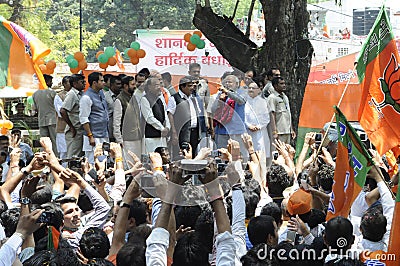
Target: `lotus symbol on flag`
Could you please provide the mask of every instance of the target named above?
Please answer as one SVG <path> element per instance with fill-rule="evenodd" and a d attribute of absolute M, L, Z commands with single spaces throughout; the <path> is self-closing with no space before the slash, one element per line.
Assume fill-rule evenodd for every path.
<path fill-rule="evenodd" d="M 400 113 L 400 69 L 395 56 L 392 54 L 389 62 L 387 66 L 384 71 L 383 75 L 384 77 L 379 78 L 380 84 L 381 84 L 381 88 L 385 96 L 384 101 L 378 104 L 380 110 L 387 105 L 391 105 L 396 112 Z"/>

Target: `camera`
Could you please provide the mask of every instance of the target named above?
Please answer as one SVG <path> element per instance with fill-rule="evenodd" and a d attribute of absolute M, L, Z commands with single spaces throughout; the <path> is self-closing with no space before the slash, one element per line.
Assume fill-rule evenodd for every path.
<path fill-rule="evenodd" d="M 217 170 L 219 176 L 220 175 L 226 170 L 227 165 L 226 163 L 221 160 L 223 159 L 217 158 L 216 157 L 215 162 L 217 166 Z"/>
<path fill-rule="evenodd" d="M 186 150 L 188 153 L 190 149 L 189 143 L 187 142 L 182 142 L 180 145 L 181 150 Z"/>
<path fill-rule="evenodd" d="M 103 151 L 110 152 L 110 143 L 106 142 L 103 142 L 102 147 Z"/>
<path fill-rule="evenodd" d="M 52 212 L 46 211 L 42 213 L 37 220 L 36 223 L 55 224 L 54 223 L 54 213 Z"/>
<path fill-rule="evenodd" d="M 33 146 L 33 148 L 41 148 L 42 146 L 40 142 L 40 140 L 33 140 L 33 144 L 32 142 Z"/>
<path fill-rule="evenodd" d="M 142 154 L 141 157 L 141 161 L 144 168 L 148 170 L 151 170 L 151 162 L 148 154 Z"/>
<path fill-rule="evenodd" d="M 220 157 L 222 155 L 220 151 L 218 150 L 213 150 L 210 155 L 211 157 L 215 158 L 216 157 Z"/>
<path fill-rule="evenodd" d="M 188 159 L 185 159 L 181 160 L 181 167 L 183 171 L 182 173 L 182 177 L 185 178 L 188 176 L 192 176 L 192 184 L 193 182 L 193 178 L 195 175 L 197 179 L 201 179 L 205 177 L 205 169 L 208 165 L 208 161 L 206 160 L 196 160 Z"/>

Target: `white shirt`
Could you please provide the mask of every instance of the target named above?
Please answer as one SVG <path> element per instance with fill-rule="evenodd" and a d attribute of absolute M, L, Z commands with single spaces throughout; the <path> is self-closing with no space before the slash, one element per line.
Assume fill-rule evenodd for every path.
<path fill-rule="evenodd" d="M 181 97 L 182 98 L 188 101 L 189 103 L 191 118 L 191 128 L 196 128 L 197 126 L 197 113 L 201 113 L 200 112 L 200 108 L 197 99 L 191 95 L 189 97 L 181 91 L 179 90 L 178 92 Z M 174 97 L 171 97 L 168 102 L 168 104 L 167 111 L 173 115 L 175 114 L 176 108 L 176 102 Z M 196 107 L 194 104 L 195 101 L 196 105 Z M 197 108 L 197 112 L 196 111 L 195 107 L 196 108 Z"/>
<path fill-rule="evenodd" d="M 19 236 L 15 234 L 13 234 L 0 249 L 0 266 L 8 266 L 13 264 L 16 258 L 18 249 L 22 246 L 23 242 L 22 238 Z"/>
<path fill-rule="evenodd" d="M 113 118 L 113 135 L 116 140 L 117 143 L 121 143 L 123 142 L 121 130 L 122 118 L 122 112 L 123 110 L 122 105 L 119 99 L 116 99 L 115 103 L 114 101 Z"/>
<path fill-rule="evenodd" d="M 261 129 L 267 127 L 270 121 L 269 111 L 267 101 L 259 95 L 253 98 L 249 97 L 248 96 L 245 106 L 245 122 L 247 127 L 251 126 L 249 125 L 254 125 L 260 127 Z"/>
<path fill-rule="evenodd" d="M 161 95 L 159 97 L 162 101 L 164 105 L 165 120 L 164 125 L 158 120 L 154 117 L 152 109 L 149 102 L 148 102 L 147 98 L 144 97 L 140 98 L 140 102 L 139 107 L 140 105 L 142 115 L 146 122 L 151 125 L 156 129 L 160 131 L 161 131 L 165 128 L 171 129 L 170 128 L 170 124 L 167 113 L 165 103 L 164 97 Z"/>
<path fill-rule="evenodd" d="M 158 227 L 158 228 L 153 229 L 149 237 L 147 238 L 146 243 L 147 246 L 145 255 L 146 257 L 146 266 L 167 266 L 167 249 L 169 245 L 169 233 L 166 229 Z"/>
<path fill-rule="evenodd" d="M 62 118 L 60 117 L 62 117 L 60 113 L 60 110 L 62 106 L 63 102 L 59 95 L 56 95 L 54 99 L 54 103 L 55 109 L 57 113 L 58 117 Z"/>

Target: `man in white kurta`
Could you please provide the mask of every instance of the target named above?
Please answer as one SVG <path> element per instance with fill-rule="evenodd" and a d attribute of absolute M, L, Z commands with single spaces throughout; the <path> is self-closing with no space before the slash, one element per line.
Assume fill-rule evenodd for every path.
<path fill-rule="evenodd" d="M 247 129 L 248 134 L 252 137 L 254 147 L 256 151 L 262 151 L 268 159 L 270 156 L 270 139 L 268 133 L 267 127 L 270 121 L 268 105 L 265 99 L 261 97 L 261 91 L 256 83 L 253 82 L 249 84 L 248 91 L 248 97 L 245 106 L 245 122 Z"/>

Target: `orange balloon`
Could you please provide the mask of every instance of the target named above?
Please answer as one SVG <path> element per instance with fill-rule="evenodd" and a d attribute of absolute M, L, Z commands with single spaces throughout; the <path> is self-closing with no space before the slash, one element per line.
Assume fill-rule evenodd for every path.
<path fill-rule="evenodd" d="M 86 69 L 88 65 L 86 60 L 85 59 L 81 61 L 80 61 L 78 65 L 78 68 L 81 70 L 85 70 Z"/>
<path fill-rule="evenodd" d="M 191 43 L 188 43 L 187 48 L 189 51 L 194 51 L 196 49 L 196 45 Z"/>
<path fill-rule="evenodd" d="M 39 58 L 36 62 L 37 65 L 41 65 L 46 63 L 45 62 L 43 58 Z"/>
<path fill-rule="evenodd" d="M 12 129 L 13 127 L 13 123 L 9 120 L 5 120 L 3 127 L 7 129 Z"/>
<path fill-rule="evenodd" d="M 76 68 L 70 68 L 70 70 L 72 74 L 76 74 L 80 71 L 79 66 Z"/>
<path fill-rule="evenodd" d="M 192 33 L 195 34 L 199 36 L 201 39 L 202 35 L 201 31 L 197 30 Z"/>
<path fill-rule="evenodd" d="M 139 62 L 139 58 L 135 57 L 132 57 L 131 56 L 130 61 L 133 65 L 137 65 Z"/>
<path fill-rule="evenodd" d="M 190 42 L 190 39 L 192 35 L 193 34 L 187 33 L 184 35 L 184 39 L 186 42 Z"/>
<path fill-rule="evenodd" d="M 110 57 L 108 60 L 108 65 L 113 66 L 117 63 L 117 61 L 115 57 Z"/>
<path fill-rule="evenodd" d="M 100 57 L 98 56 L 104 53 L 104 51 L 98 51 L 96 54 L 96 58 Z"/>
<path fill-rule="evenodd" d="M 79 51 L 74 53 L 74 57 L 78 62 L 84 60 L 84 54 L 81 52 Z"/>
<path fill-rule="evenodd" d="M 99 67 L 103 69 L 106 69 L 108 67 L 108 63 L 99 63 Z"/>
<path fill-rule="evenodd" d="M 146 56 L 146 52 L 142 49 L 139 49 L 137 52 L 137 57 L 140 58 L 144 58 Z"/>
<path fill-rule="evenodd" d="M 48 61 L 46 65 L 47 69 L 52 70 L 54 70 L 56 67 L 56 62 L 55 60 L 51 60 L 49 61 Z"/>
<path fill-rule="evenodd" d="M 47 66 L 45 64 L 41 64 L 40 66 L 39 64 L 39 67 L 42 72 L 43 73 L 47 71 Z"/>
<path fill-rule="evenodd" d="M 6 135 L 8 133 L 8 129 L 4 127 L 2 128 L 1 129 L 1 133 L 2 135 Z"/>
<path fill-rule="evenodd" d="M 131 58 L 137 57 L 137 51 L 132 48 L 129 48 L 127 52 L 128 56 Z"/>

